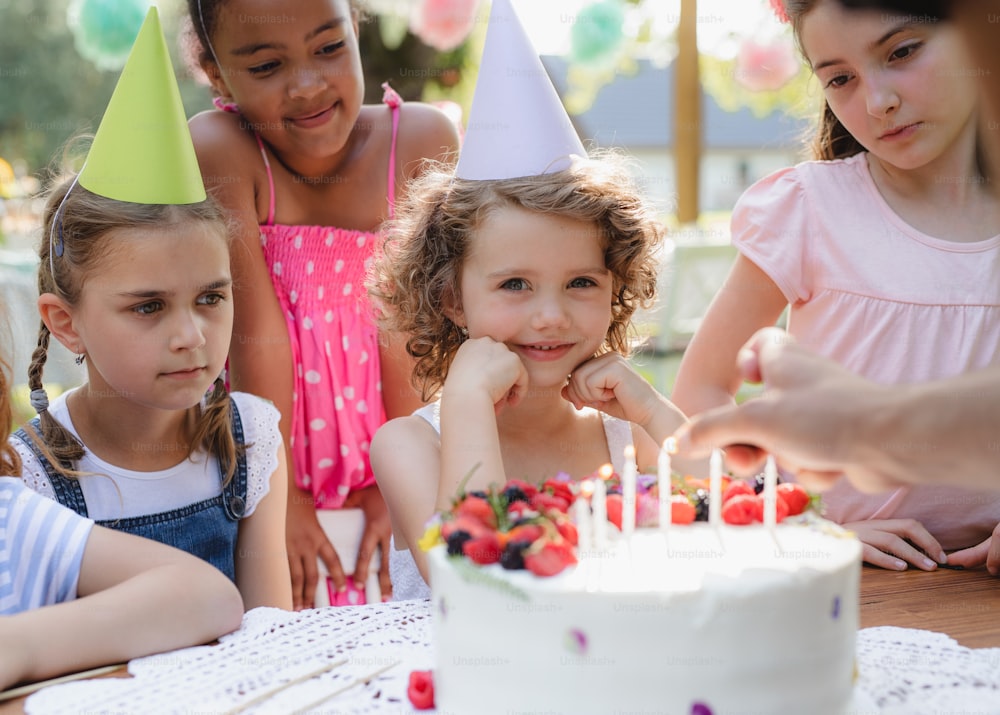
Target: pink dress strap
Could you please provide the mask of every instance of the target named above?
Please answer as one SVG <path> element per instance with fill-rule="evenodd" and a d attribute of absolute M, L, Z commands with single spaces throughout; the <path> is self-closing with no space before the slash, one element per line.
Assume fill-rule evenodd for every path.
<path fill-rule="evenodd" d="M 400 95 L 390 86 L 388 82 L 384 82 L 381 86 L 384 91 L 382 100 L 392 111 L 392 132 L 388 172 L 387 200 L 390 218 L 394 218 L 395 182 L 396 149 L 399 119 L 399 108 L 403 101 Z"/>
<path fill-rule="evenodd" d="M 273 225 L 275 213 L 275 194 L 273 177 L 271 167 L 263 141 L 258 133 L 255 132 L 255 136 L 262 155 L 267 175 L 269 195 L 268 213 L 265 225 Z"/>
<path fill-rule="evenodd" d="M 255 132 L 254 134 L 261 152 L 268 178 L 269 194 L 269 207 L 267 219 L 264 225 L 273 225 L 275 210 L 274 185 L 273 178 L 270 165 L 263 142 L 259 134 Z M 212 100 L 214 106 L 221 111 L 233 114 L 241 114 L 238 105 L 234 102 L 225 100 L 219 96 L 215 96 Z"/>
<path fill-rule="evenodd" d="M 394 218 L 396 150 L 399 120 L 399 108 L 403 101 L 399 94 L 385 82 L 382 86 L 384 93 L 382 101 L 392 110 L 392 131 L 388 171 L 387 200 L 390 218 Z M 270 164 L 263 141 L 259 134 L 255 132 L 255 136 L 263 159 L 268 179 L 269 195 L 268 215 L 264 225 L 273 225 L 275 214 L 275 194 L 273 177 Z M 216 106 L 224 111 L 239 113 L 235 105 L 220 106 L 218 102 Z"/>

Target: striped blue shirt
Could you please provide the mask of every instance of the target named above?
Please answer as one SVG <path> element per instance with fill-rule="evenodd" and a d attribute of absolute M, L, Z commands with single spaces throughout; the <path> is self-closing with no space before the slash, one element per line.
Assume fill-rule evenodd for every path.
<path fill-rule="evenodd" d="M 29 489 L 19 478 L 0 477 L 0 615 L 6 615 L 74 599 L 83 555 L 93 522 Z"/>

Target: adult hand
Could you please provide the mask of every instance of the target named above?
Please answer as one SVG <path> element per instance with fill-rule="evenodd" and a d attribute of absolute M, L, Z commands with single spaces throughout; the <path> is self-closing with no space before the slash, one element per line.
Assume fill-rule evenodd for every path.
<path fill-rule="evenodd" d="M 316 589 L 319 578 L 318 559 L 322 560 L 338 592 L 346 591 L 346 579 L 338 554 L 319 523 L 313 498 L 309 492 L 297 488 L 289 490 L 286 529 L 286 542 L 292 586 L 293 608 L 299 610 L 314 607 Z"/>
<path fill-rule="evenodd" d="M 844 473 L 860 490 L 876 493 L 898 485 L 897 481 L 881 471 L 874 460 L 860 459 L 858 449 L 870 435 L 863 434 L 860 417 L 872 412 L 884 397 L 885 388 L 856 376 L 829 360 L 818 356 L 796 344 L 791 336 L 776 328 L 767 328 L 757 332 L 739 353 L 738 366 L 745 380 L 764 383 L 766 390 L 762 395 L 739 406 L 717 408 L 696 416 L 677 432 L 679 456 L 697 457 L 706 455 L 715 447 L 725 448 L 728 466 L 739 473 L 752 474 L 760 469 L 765 453 L 773 453 L 783 468 L 796 474 L 797 478 L 811 488 L 822 489 L 830 486 Z"/>
<path fill-rule="evenodd" d="M 975 568 L 985 565 L 989 573 L 994 576 L 1000 575 L 1000 524 L 994 530 L 991 536 L 979 544 L 975 546 L 953 552 L 948 557 L 948 563 L 952 565 L 961 566 L 965 568 Z"/>
<path fill-rule="evenodd" d="M 907 563 L 925 571 L 934 570 L 939 563 L 951 563 L 938 542 L 921 523 L 913 519 L 869 520 L 844 523 L 844 528 L 854 532 L 863 545 L 862 556 L 864 562 L 890 570 L 907 570 Z"/>
<path fill-rule="evenodd" d="M 370 563 L 376 551 L 380 550 L 379 584 L 383 601 L 390 600 L 392 595 L 392 586 L 389 574 L 389 554 L 391 530 L 391 523 L 385 502 L 376 484 L 368 487 L 351 492 L 348 496 L 344 506 L 361 508 L 365 519 L 364 530 L 359 548 L 353 579 L 357 588 L 364 589 L 370 570 Z"/>

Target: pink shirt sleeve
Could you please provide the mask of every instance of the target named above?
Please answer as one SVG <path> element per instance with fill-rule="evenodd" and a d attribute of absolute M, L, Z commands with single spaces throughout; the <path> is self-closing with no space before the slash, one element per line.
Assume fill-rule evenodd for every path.
<path fill-rule="evenodd" d="M 809 300 L 811 293 L 808 255 L 809 214 L 805 191 L 798 170 L 794 167 L 780 170 L 760 180 L 746 190 L 735 205 L 731 221 L 732 242 L 739 252 L 749 259 L 769 276 L 791 304 Z"/>

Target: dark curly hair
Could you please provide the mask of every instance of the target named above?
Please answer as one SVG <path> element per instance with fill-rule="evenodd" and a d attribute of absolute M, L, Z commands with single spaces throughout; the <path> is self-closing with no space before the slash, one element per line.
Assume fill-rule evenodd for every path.
<path fill-rule="evenodd" d="M 630 354 L 629 328 L 635 310 L 650 306 L 656 297 L 658 265 L 656 255 L 665 231 L 640 193 L 621 156 L 610 154 L 578 161 L 566 170 L 537 176 L 487 181 L 457 179 L 451 167 L 435 166 L 413 182 L 393 221 L 387 225 L 382 253 L 374 260 L 368 282 L 369 292 L 379 310 L 378 319 L 385 329 L 408 335 L 407 350 L 417 361 L 411 379 L 426 401 L 442 387 L 452 359 L 464 339 L 457 325 L 444 315 L 442 307 L 459 302 L 460 273 L 473 234 L 494 211 L 509 206 L 595 223 L 602 238 L 605 263 L 612 275 L 612 318 L 602 350 Z"/>
<path fill-rule="evenodd" d="M 182 54 L 199 63 L 216 61 L 213 50 L 212 38 L 218 28 L 219 11 L 227 0 L 187 0 L 188 17 L 183 29 L 181 38 Z M 369 16 L 366 4 L 361 0 L 347 0 L 352 19 L 359 22 L 367 20 Z"/>

